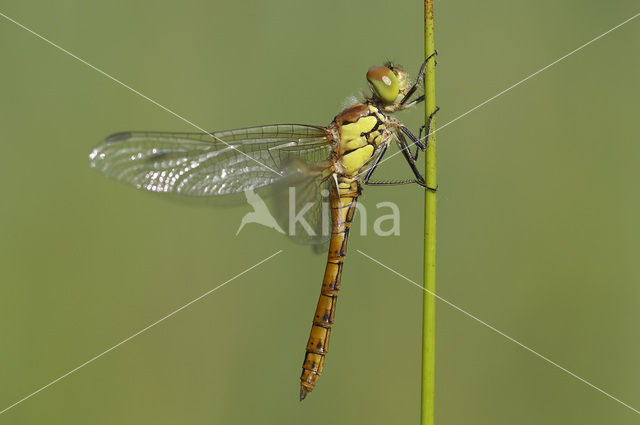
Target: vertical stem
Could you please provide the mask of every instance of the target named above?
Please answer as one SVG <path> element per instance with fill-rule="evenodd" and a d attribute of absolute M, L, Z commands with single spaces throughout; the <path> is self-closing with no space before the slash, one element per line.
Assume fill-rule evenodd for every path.
<path fill-rule="evenodd" d="M 426 189 L 425 196 L 424 284 L 423 301 L 422 359 L 421 425 L 433 425 L 434 421 L 435 350 L 435 297 L 431 294 L 435 293 L 436 261 L 436 192 Z M 431 126 L 431 133 L 425 157 L 425 175 L 426 185 L 433 188 L 437 188 L 436 171 L 436 153 L 435 116 Z M 433 57 L 427 64 L 425 78 L 425 124 L 431 113 L 435 111 L 435 61 Z M 434 23 L 433 0 L 425 0 L 425 59 L 435 51 L 434 42 Z"/>

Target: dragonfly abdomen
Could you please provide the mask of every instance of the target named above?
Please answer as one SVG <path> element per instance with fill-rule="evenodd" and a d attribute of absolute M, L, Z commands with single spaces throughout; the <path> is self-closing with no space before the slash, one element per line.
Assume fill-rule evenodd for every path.
<path fill-rule="evenodd" d="M 322 371 L 328 347 L 332 324 L 334 320 L 336 303 L 341 281 L 341 276 L 346 250 L 349 231 L 354 214 L 359 192 L 358 182 L 354 179 L 343 177 L 337 177 L 338 190 L 332 190 L 330 197 L 331 205 L 332 225 L 330 245 L 320 297 L 317 306 L 306 350 L 301 379 L 300 401 L 304 399 L 308 393 L 312 391 Z"/>

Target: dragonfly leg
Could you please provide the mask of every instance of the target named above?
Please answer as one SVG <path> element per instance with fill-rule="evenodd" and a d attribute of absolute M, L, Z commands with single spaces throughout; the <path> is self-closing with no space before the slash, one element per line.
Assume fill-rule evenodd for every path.
<path fill-rule="evenodd" d="M 389 146 L 383 146 L 383 148 L 375 159 L 372 165 L 367 172 L 364 178 L 363 179 L 364 184 L 376 184 L 374 183 L 369 183 L 370 179 L 371 176 L 381 160 L 385 153 L 388 147 Z"/>
<path fill-rule="evenodd" d="M 419 150 L 425 151 L 428 145 L 430 134 L 431 136 L 431 128 L 432 120 L 434 116 L 440 109 L 439 107 L 436 107 L 435 111 L 429 115 L 428 120 L 427 126 L 426 139 L 424 145 L 422 142 L 422 134 L 425 129 L 424 125 L 420 127 L 419 134 L 417 138 L 415 136 L 409 129 L 404 126 L 399 126 L 400 130 L 411 139 L 413 143 L 417 146 L 415 154 L 412 155 L 413 160 L 416 161 L 418 157 Z"/>
<path fill-rule="evenodd" d="M 399 126 L 400 130 L 408 136 L 412 141 L 420 150 L 425 151 L 428 145 L 430 134 L 431 136 L 431 127 L 433 118 L 440 109 L 437 105 L 435 111 L 430 114 L 427 121 L 427 133 L 426 140 L 424 144 L 422 142 L 422 133 L 426 127 L 424 125 L 420 127 L 419 134 L 417 138 L 415 136 L 409 129 L 402 125 Z M 418 153 L 418 149 L 416 149 L 416 153 L 413 155 L 413 159 L 417 161 Z"/>
<path fill-rule="evenodd" d="M 370 181 L 371 177 L 378 166 L 387 149 L 386 145 L 381 151 L 374 161 L 373 165 L 369 169 L 363 179 L 363 183 L 366 185 L 375 186 L 385 186 L 394 185 L 411 184 L 416 183 L 420 184 L 420 182 L 415 179 L 399 181 Z"/>
<path fill-rule="evenodd" d="M 401 99 L 400 105 L 404 105 L 406 107 L 410 107 L 423 100 L 424 100 L 424 96 L 421 96 L 422 100 L 415 99 L 417 100 L 405 105 L 405 104 L 409 99 L 415 92 L 421 83 L 424 77 L 426 69 L 426 66 L 429 60 L 433 58 L 435 62 L 435 57 L 438 54 L 436 50 L 435 52 L 428 56 L 421 66 L 421 67 L 414 83 L 402 100 Z"/>
<path fill-rule="evenodd" d="M 425 142 L 426 143 L 422 144 L 422 133 L 425 128 L 424 124 L 420 129 L 418 139 L 419 143 L 414 142 L 421 150 L 425 151 L 428 146 L 429 140 L 431 133 L 431 127 L 433 118 L 440 109 L 437 105 L 435 109 L 429 116 L 427 121 L 426 138 Z M 417 152 L 416 157 L 417 159 Z"/>
<path fill-rule="evenodd" d="M 438 188 L 427 187 L 424 179 L 415 165 L 415 161 L 411 153 L 405 138 L 402 134 L 398 133 L 398 142 L 401 149 L 415 176 L 415 179 L 396 181 L 370 181 L 371 177 L 379 164 L 383 156 L 386 151 L 386 147 L 383 148 L 379 155 L 375 159 L 373 164 L 363 179 L 364 184 L 372 186 L 385 186 L 394 185 L 411 184 L 415 183 L 430 190 L 434 191 Z"/>
<path fill-rule="evenodd" d="M 403 105 L 401 109 L 407 109 L 425 100 L 425 95 L 422 95 L 417 98 Z"/>
<path fill-rule="evenodd" d="M 426 147 L 421 141 L 421 137 L 416 137 L 408 128 L 403 125 L 399 125 L 399 127 L 398 127 L 405 135 L 411 139 L 412 143 L 413 143 L 420 149 L 424 151 Z M 412 156 L 414 160 L 417 159 L 417 152 L 416 150 L 416 154 Z M 422 132 L 422 127 L 421 130 Z"/>
<path fill-rule="evenodd" d="M 434 192 L 438 190 L 438 188 L 434 188 L 428 187 L 422 184 L 415 179 L 409 179 L 407 180 L 387 181 L 383 181 L 371 182 L 365 183 L 369 186 L 392 186 L 408 184 L 418 184 L 423 187 Z"/>
<path fill-rule="evenodd" d="M 410 148 L 406 140 L 406 139 L 402 133 L 397 133 L 397 143 L 405 158 L 416 178 L 416 183 L 424 187 L 433 191 L 437 191 L 437 188 L 432 188 L 427 186 L 424 177 L 420 173 L 416 166 L 415 160 L 417 157 L 417 151 L 415 158 L 411 153 Z M 413 137 L 413 135 L 409 132 Z"/>

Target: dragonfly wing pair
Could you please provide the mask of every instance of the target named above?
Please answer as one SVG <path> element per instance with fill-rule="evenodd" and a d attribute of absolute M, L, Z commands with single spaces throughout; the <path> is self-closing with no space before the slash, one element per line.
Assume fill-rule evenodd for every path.
<path fill-rule="evenodd" d="M 327 188 L 328 180 L 323 175 L 332 148 L 325 127 L 296 124 L 278 124 L 209 133 L 141 132 L 122 132 L 108 137 L 90 153 L 91 166 L 109 177 L 147 191 L 198 197 L 225 195 L 263 188 L 259 193 L 273 196 L 272 209 L 282 228 L 289 229 L 291 220 L 288 215 L 306 207 L 305 221 L 293 221 L 293 227 L 287 233 L 298 242 L 310 244 L 321 243 L 328 239 L 327 232 L 323 232 L 322 212 L 323 190 Z M 290 187 L 294 187 L 293 211 L 289 206 Z"/>

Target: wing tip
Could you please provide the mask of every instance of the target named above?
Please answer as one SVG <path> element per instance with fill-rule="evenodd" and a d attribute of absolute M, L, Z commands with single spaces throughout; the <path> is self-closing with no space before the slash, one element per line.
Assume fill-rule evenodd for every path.
<path fill-rule="evenodd" d="M 106 138 L 105 137 L 104 142 L 110 143 L 111 142 L 115 142 L 128 139 L 131 137 L 132 133 L 129 131 L 125 132 L 121 132 L 110 135 Z"/>

